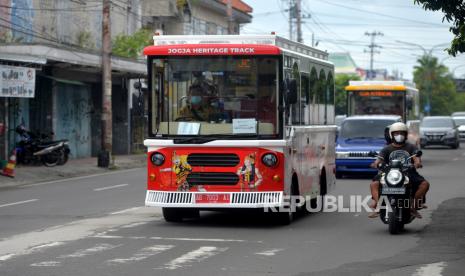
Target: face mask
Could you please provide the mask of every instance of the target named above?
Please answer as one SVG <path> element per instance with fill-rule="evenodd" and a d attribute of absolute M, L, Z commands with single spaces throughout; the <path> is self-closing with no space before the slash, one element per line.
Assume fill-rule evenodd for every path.
<path fill-rule="evenodd" d="M 201 98 L 200 96 L 192 96 L 191 99 L 191 104 L 200 104 L 202 99 Z"/>
<path fill-rule="evenodd" d="M 403 143 L 405 141 L 405 137 L 406 136 L 402 135 L 398 134 L 400 135 L 395 135 L 394 138 L 395 142 L 399 143 Z"/>

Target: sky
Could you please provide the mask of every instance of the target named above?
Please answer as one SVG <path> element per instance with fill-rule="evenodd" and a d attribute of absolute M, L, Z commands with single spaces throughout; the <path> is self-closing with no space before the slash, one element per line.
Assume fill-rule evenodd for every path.
<path fill-rule="evenodd" d="M 375 37 L 375 43 L 383 48 L 376 49 L 381 53 L 374 55 L 374 69 L 387 69 L 391 75 L 396 69 L 404 79 L 413 79 L 413 69 L 419 56 L 426 51 L 432 50 L 432 54 L 437 57 L 439 61 L 448 67 L 455 77 L 465 78 L 465 54 L 458 55 L 454 58 L 444 51 L 448 46 L 453 36 L 448 30 L 452 23 L 442 22 L 443 13 L 426 11 L 420 6 L 414 4 L 413 0 L 302 0 L 302 13 L 305 18 L 302 29 L 304 44 L 312 45 L 312 32 L 318 48 L 330 52 L 349 52 L 359 68 L 369 69 L 370 55 L 367 51 L 371 38 L 364 33 L 369 32 L 379 32 L 383 34 Z M 243 0 L 253 8 L 252 22 L 243 26 L 241 30 L 241 34 L 268 34 L 274 31 L 279 35 L 289 38 L 288 10 L 289 0 Z"/>

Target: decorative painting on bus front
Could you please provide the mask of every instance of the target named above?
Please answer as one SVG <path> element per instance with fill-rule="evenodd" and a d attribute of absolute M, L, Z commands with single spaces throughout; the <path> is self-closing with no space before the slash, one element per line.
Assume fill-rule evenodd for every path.
<path fill-rule="evenodd" d="M 261 184 L 262 180 L 262 176 L 258 169 L 255 165 L 256 155 L 255 153 L 252 153 L 246 156 L 245 156 L 243 164 L 237 172 L 240 178 L 240 183 L 241 191 L 245 191 L 247 187 L 251 191 L 256 191 L 257 187 Z"/>

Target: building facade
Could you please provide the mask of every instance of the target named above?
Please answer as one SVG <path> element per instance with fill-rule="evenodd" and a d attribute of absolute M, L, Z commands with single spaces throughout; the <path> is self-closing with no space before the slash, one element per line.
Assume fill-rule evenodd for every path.
<path fill-rule="evenodd" d="M 34 97 L 30 98 L 7 95 L 0 96 L 0 159 L 7 159 L 18 140 L 13 128 L 23 123 L 28 129 L 45 133 L 54 132 L 54 139 L 69 139 L 73 158 L 96 156 L 101 148 L 101 117 L 102 95 L 101 67 L 102 23 L 102 1 L 42 0 L 0 0 L 0 68 L 33 68 L 35 72 L 35 90 Z M 222 34 L 227 32 L 230 19 L 237 33 L 240 25 L 250 22 L 252 9 L 240 0 L 232 0 L 232 17 L 227 16 L 227 0 L 125 0 L 123 1 L 111 1 L 111 33 L 113 38 L 119 35 L 130 35 L 142 28 L 147 28 L 154 32 L 160 31 L 167 34 Z M 142 142 L 145 136 L 146 111 L 143 94 L 131 86 L 134 80 L 145 79 L 146 67 L 143 57 L 136 59 L 129 59 L 112 56 L 113 154 L 126 154 L 144 150 Z"/>

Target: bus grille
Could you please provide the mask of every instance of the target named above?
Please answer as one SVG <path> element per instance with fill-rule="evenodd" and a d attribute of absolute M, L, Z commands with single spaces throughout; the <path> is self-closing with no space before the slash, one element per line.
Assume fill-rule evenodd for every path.
<path fill-rule="evenodd" d="M 226 204 L 222 203 L 220 207 L 228 208 L 235 207 L 253 207 L 276 206 L 281 205 L 283 200 L 283 192 L 227 192 L 230 196 L 230 203 Z M 146 206 L 175 206 L 179 207 L 200 206 L 195 201 L 196 194 L 216 194 L 216 192 L 176 192 L 160 191 L 148 190 L 146 196 L 146 201 L 145 199 Z"/>
<path fill-rule="evenodd" d="M 187 177 L 187 181 L 189 185 L 233 185 L 237 184 L 239 180 L 239 176 L 237 174 L 233 173 L 224 173 L 208 172 L 204 172 L 202 173 L 190 173 Z"/>
<path fill-rule="evenodd" d="M 222 154 L 200 153 L 194 153 L 188 155 L 187 161 L 189 165 L 194 166 L 199 166 L 222 167 L 234 167 L 238 165 L 240 160 L 237 154 Z"/>

